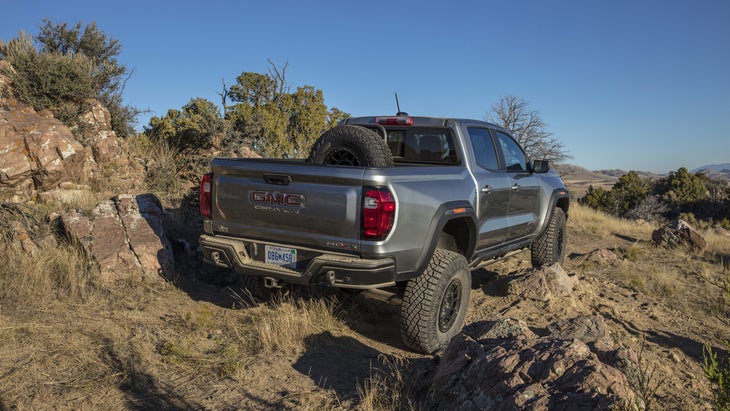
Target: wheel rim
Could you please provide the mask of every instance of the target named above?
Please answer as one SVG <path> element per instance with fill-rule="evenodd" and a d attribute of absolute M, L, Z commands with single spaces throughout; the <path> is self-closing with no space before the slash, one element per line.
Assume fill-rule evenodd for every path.
<path fill-rule="evenodd" d="M 328 153 L 322 164 L 331 165 L 359 166 L 360 162 L 356 154 L 351 150 L 345 147 L 340 147 Z"/>
<path fill-rule="evenodd" d="M 448 286 L 441 301 L 439 312 L 438 323 L 440 331 L 444 333 L 450 330 L 457 318 L 461 301 L 461 285 L 459 281 L 455 279 Z"/>

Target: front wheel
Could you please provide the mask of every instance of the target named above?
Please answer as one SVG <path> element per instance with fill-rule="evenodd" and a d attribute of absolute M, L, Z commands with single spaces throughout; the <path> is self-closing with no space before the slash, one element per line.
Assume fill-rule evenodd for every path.
<path fill-rule="evenodd" d="M 436 249 L 426 269 L 420 276 L 408 281 L 405 290 L 400 315 L 400 326 L 402 338 L 405 344 L 415 350 L 429 354 L 444 349 L 451 339 L 461 330 L 468 308 L 471 285 L 471 277 L 466 258 L 460 254 L 443 249 Z"/>
<path fill-rule="evenodd" d="M 566 221 L 565 214 L 561 208 L 555 206 L 546 230 L 538 237 L 533 242 L 531 246 L 531 260 L 533 267 L 537 268 L 558 263 L 562 264 L 564 260 L 566 240 Z"/>

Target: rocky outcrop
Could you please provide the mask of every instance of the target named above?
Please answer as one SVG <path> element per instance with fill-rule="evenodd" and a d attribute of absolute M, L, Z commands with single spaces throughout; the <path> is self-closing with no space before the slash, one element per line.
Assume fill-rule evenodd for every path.
<path fill-rule="evenodd" d="M 129 157 L 122 141 L 118 138 L 111 125 L 111 115 L 108 109 L 96 100 L 89 111 L 79 117 L 79 122 L 82 127 L 75 127 L 71 130 L 88 146 L 91 147 L 95 161 L 100 164 L 114 163 L 118 166 L 127 166 L 129 163 Z"/>
<path fill-rule="evenodd" d="M 601 359 L 618 358 L 612 344 L 599 317 L 583 317 L 556 323 L 549 336 L 539 337 L 520 320 L 502 319 L 478 322 L 471 325 L 453 339 L 439 360 L 428 390 L 428 407 L 432 409 L 465 410 L 510 410 L 519 409 L 542 410 L 566 410 L 609 409 L 612 405 L 631 404 L 635 398 L 624 374 L 615 367 Z"/>
<path fill-rule="evenodd" d="M 151 278 L 158 278 L 162 275 L 172 274 L 174 270 L 174 260 L 170 243 L 165 234 L 162 223 L 163 211 L 158 199 L 151 193 L 141 195 L 119 195 L 110 200 L 101 201 L 88 216 L 76 210 L 61 214 L 62 223 L 68 235 L 79 242 L 90 256 L 99 264 L 102 281 L 109 282 L 135 275 L 144 275 Z"/>
<path fill-rule="evenodd" d="M 652 233 L 652 240 L 658 245 L 672 248 L 677 247 L 686 247 L 691 251 L 698 254 L 704 253 L 707 248 L 707 242 L 705 238 L 691 227 L 688 223 L 681 219 L 677 219 L 662 227 Z"/>
<path fill-rule="evenodd" d="M 556 297 L 569 297 L 573 289 L 579 281 L 575 275 L 571 275 L 564 271 L 560 264 L 556 264 L 541 269 L 528 271 L 510 280 L 507 290 L 508 294 L 518 297 L 541 301 L 549 301 Z"/>
<path fill-rule="evenodd" d="M 47 190 L 56 186 L 63 181 L 79 181 L 85 179 L 84 164 L 87 159 L 84 147 L 75 139 L 70 130 L 47 111 L 36 112 L 30 107 L 8 111 L 0 111 L 0 187 L 17 187 L 31 189 Z"/>
<path fill-rule="evenodd" d="M 111 118 L 108 110 L 98 101 L 93 103 L 91 110 L 78 118 L 79 126 L 72 130 L 58 120 L 47 110 L 36 112 L 31 106 L 3 111 L 0 105 L 0 191 L 10 194 L 14 202 L 23 202 L 35 197 L 36 193 L 55 189 L 62 183 L 82 184 L 93 183 L 100 188 L 130 189 L 139 188 L 144 180 L 144 168 L 136 162 L 131 161 L 125 142 L 117 137 L 111 126 Z"/>
<path fill-rule="evenodd" d="M 603 249 L 597 249 L 592 251 L 586 256 L 585 261 L 593 262 L 597 265 L 612 264 L 618 263 L 622 258 L 612 249 Z"/>

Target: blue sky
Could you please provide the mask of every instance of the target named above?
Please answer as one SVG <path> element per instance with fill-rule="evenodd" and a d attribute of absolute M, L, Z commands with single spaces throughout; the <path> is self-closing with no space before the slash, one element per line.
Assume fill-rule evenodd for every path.
<path fill-rule="evenodd" d="M 222 79 L 230 86 L 242 71 L 266 72 L 267 58 L 278 64 L 288 63 L 287 80 L 294 86 L 309 85 L 322 89 L 327 103 L 356 116 L 395 113 L 394 92 L 398 93 L 402 109 L 412 114 L 483 119 L 492 104 L 505 94 L 518 95 L 529 101 L 573 156 L 570 162 L 593 170 L 615 168 L 662 172 L 714 163 L 730 163 L 730 4 L 726 1 L 437 1 L 237 1 L 59 1 L 5 0 L 0 17 L 0 38 L 8 41 L 22 29 L 33 34 L 45 17 L 55 22 L 96 22 L 102 31 L 121 41 L 121 62 L 136 70 L 126 86 L 125 102 L 153 112 L 140 118 L 140 130 L 152 115 L 163 116 L 169 108 L 179 108 L 196 96 L 218 102 Z"/>

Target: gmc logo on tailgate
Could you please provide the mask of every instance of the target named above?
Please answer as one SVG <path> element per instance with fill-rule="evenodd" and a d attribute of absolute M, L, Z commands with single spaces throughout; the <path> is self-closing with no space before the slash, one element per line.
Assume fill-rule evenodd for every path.
<path fill-rule="evenodd" d="M 251 203 L 270 206 L 281 206 L 295 208 L 304 208 L 305 202 L 305 197 L 300 194 L 293 194 L 276 192 L 258 191 L 251 191 L 249 194 L 249 199 Z"/>

